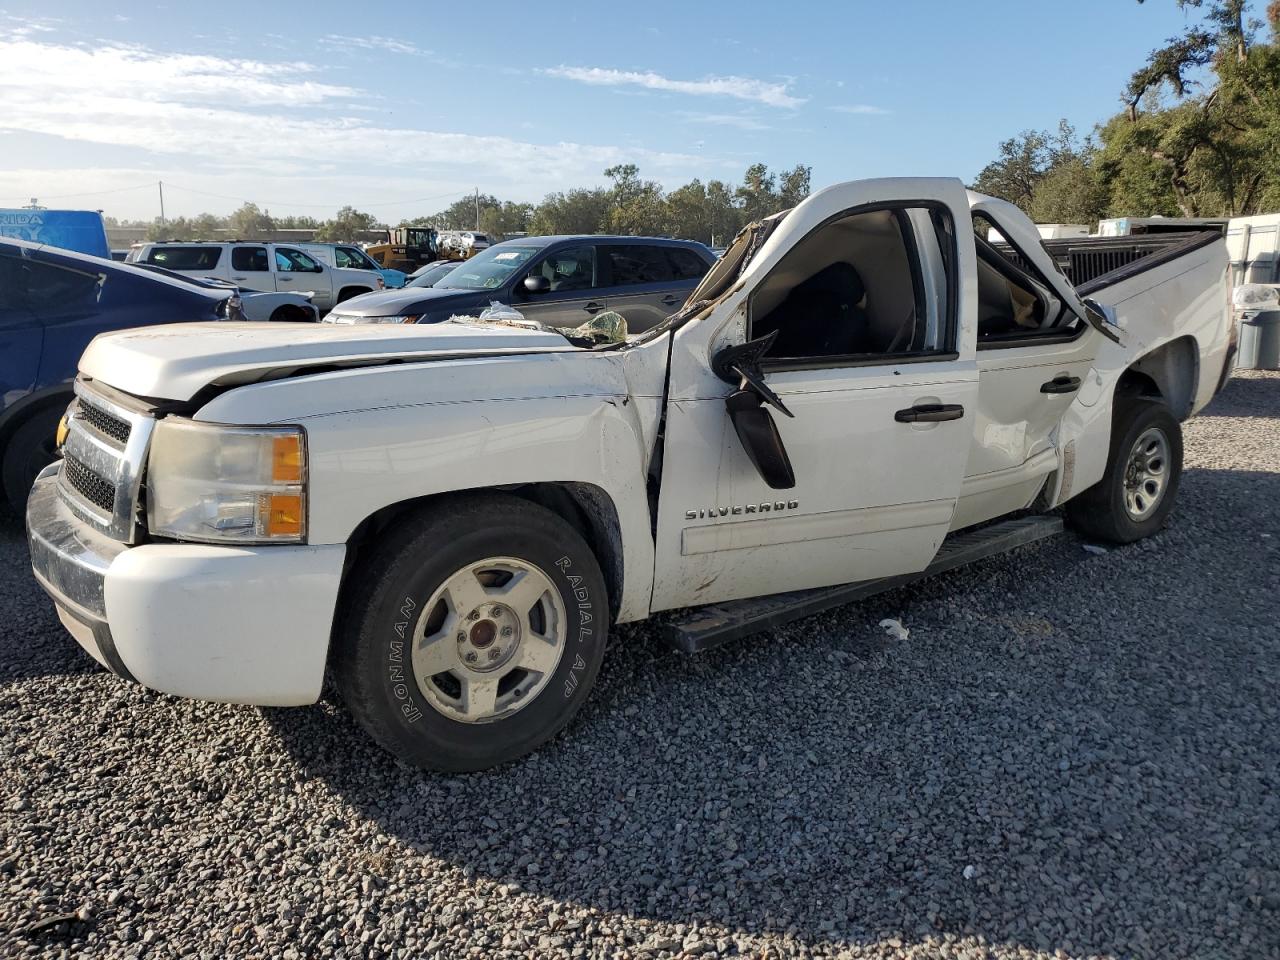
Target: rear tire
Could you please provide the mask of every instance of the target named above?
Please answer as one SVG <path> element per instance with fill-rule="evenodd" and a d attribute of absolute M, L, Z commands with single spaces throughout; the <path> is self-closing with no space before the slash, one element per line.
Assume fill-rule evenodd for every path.
<path fill-rule="evenodd" d="M 6 498 L 20 517 L 25 511 L 26 503 L 33 483 L 38 473 L 56 458 L 56 432 L 65 408 L 54 406 L 36 412 L 18 427 L 10 437 L 4 453 L 2 466 L 3 486 Z"/>
<path fill-rule="evenodd" d="M 343 596 L 344 615 L 334 659 L 335 679 L 354 718 L 380 744 L 403 761 L 428 769 L 453 772 L 483 770 L 528 754 L 562 730 L 584 702 L 600 667 L 607 638 L 609 606 L 602 574 L 589 546 L 573 528 L 548 509 L 505 494 L 452 498 L 388 530 Z"/>
<path fill-rule="evenodd" d="M 1163 527 L 1173 506 L 1180 483 L 1183 453 L 1180 425 L 1164 403 L 1150 398 L 1118 399 L 1106 471 L 1098 484 L 1067 503 L 1067 514 L 1074 527 L 1087 537 L 1117 544 L 1127 544 L 1152 535 Z"/>

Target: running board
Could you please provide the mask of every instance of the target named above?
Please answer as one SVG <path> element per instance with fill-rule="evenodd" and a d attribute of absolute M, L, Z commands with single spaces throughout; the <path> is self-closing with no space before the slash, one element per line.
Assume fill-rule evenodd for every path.
<path fill-rule="evenodd" d="M 694 608 L 663 627 L 668 641 L 676 649 L 689 653 L 702 652 L 738 638 L 836 607 L 861 600 L 1058 534 L 1063 530 L 1063 520 L 1057 516 L 1031 515 L 952 535 L 946 538 L 931 564 L 922 572 L 853 583 L 746 599 Z"/>

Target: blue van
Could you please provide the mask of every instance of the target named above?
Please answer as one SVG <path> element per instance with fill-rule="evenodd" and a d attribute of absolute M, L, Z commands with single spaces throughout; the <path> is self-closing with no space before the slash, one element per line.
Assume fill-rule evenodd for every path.
<path fill-rule="evenodd" d="M 23 240 L 109 259 L 111 255 L 104 222 L 100 212 L 76 210 L 18 209 L 0 208 L 0 237 Z"/>

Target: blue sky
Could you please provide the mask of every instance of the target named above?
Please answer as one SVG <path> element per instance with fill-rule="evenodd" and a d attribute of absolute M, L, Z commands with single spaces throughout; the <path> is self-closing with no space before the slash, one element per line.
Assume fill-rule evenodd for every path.
<path fill-rule="evenodd" d="M 596 184 L 608 164 L 635 161 L 644 175 L 674 187 L 694 177 L 738 180 L 748 163 L 811 164 L 815 186 L 868 176 L 949 175 L 970 179 L 994 154 L 999 141 L 1027 127 L 1051 127 L 1063 116 L 1084 132 L 1119 109 L 1119 92 L 1147 53 L 1186 22 L 1173 0 L 918 2 L 742 2 L 446 3 L 311 2 L 287 5 L 237 3 L 0 2 L 0 206 L 38 197 L 47 205 L 95 207 L 120 217 L 152 217 L 158 212 L 156 180 L 165 181 L 166 213 L 227 212 L 247 198 L 275 212 L 328 216 L 348 202 L 390 220 L 436 211 L 474 187 L 502 198 L 536 201 L 549 191 Z"/>

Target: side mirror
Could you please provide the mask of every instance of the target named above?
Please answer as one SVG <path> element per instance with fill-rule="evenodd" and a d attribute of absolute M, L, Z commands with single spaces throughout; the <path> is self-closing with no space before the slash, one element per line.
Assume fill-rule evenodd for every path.
<path fill-rule="evenodd" d="M 540 274 L 536 274 L 528 276 L 524 279 L 522 284 L 524 291 L 530 294 L 541 294 L 550 291 L 550 281 L 544 276 Z"/>
<path fill-rule="evenodd" d="M 794 472 L 777 426 L 764 404 L 769 404 L 788 417 L 794 417 L 780 398 L 767 384 L 760 366 L 760 360 L 772 346 L 779 333 L 775 332 L 745 344 L 725 348 L 712 358 L 712 370 L 723 379 L 738 382 L 738 388 L 726 398 L 726 409 L 745 452 L 764 480 L 772 489 L 792 489 L 795 485 Z"/>
<path fill-rule="evenodd" d="M 739 439 L 748 457 L 768 486 L 773 489 L 792 489 L 795 485 L 795 475 L 778 429 L 768 410 L 764 409 L 760 395 L 745 389 L 740 389 L 726 397 L 726 408 Z"/>

